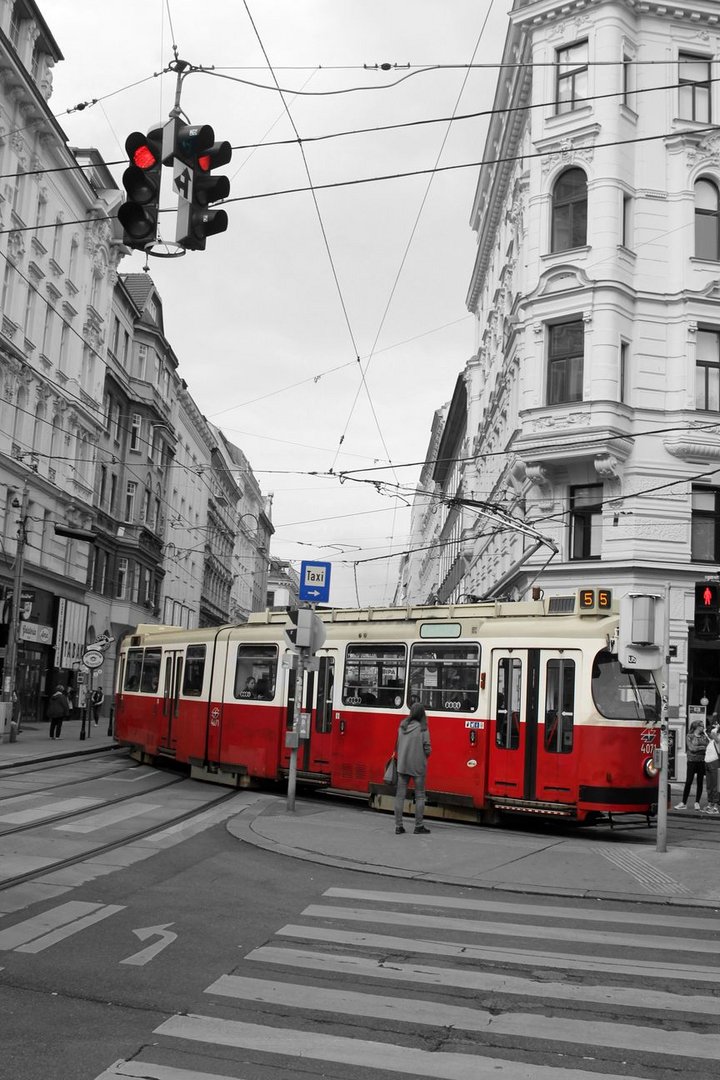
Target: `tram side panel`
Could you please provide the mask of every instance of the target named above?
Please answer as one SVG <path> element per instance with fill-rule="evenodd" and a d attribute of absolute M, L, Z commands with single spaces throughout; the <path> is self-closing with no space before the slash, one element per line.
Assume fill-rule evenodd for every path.
<path fill-rule="evenodd" d="M 477 641 L 427 644 L 423 642 L 349 643 L 344 653 L 344 665 L 337 683 L 336 706 L 333 711 L 331 779 L 332 788 L 363 793 L 383 788 L 385 762 L 395 750 L 398 728 L 413 701 L 420 701 L 426 709 L 432 747 L 426 780 L 429 798 L 448 804 L 482 807 L 486 782 L 488 723 L 479 687 L 480 649 Z"/>
<path fill-rule="evenodd" d="M 277 642 L 247 642 L 231 635 L 228 639 L 224 662 L 214 678 L 210 702 L 208 756 L 208 764 L 254 778 L 274 780 L 278 778 L 286 715 L 286 672 L 280 667 L 280 649 Z"/>

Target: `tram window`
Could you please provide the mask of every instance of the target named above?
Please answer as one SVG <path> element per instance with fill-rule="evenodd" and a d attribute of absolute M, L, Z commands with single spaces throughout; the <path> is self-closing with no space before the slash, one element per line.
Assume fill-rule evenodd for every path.
<path fill-rule="evenodd" d="M 184 676 L 182 690 L 183 694 L 187 696 L 201 696 L 204 678 L 206 651 L 206 645 L 189 645 L 186 652 Z"/>
<path fill-rule="evenodd" d="M 234 686 L 234 698 L 244 700 L 272 700 L 275 693 L 278 651 L 277 646 L 238 645 Z"/>
<path fill-rule="evenodd" d="M 456 712 L 476 711 L 478 706 L 478 695 L 480 660 L 480 647 L 476 644 L 461 644 L 445 645 L 436 643 L 432 645 L 413 645 L 411 650 L 410 669 L 410 704 L 419 700 L 426 710 Z"/>
<path fill-rule="evenodd" d="M 141 648 L 132 648 L 128 650 L 124 684 L 122 688 L 126 691 L 135 692 L 139 691 L 140 687 L 142 670 L 143 654 L 144 650 Z"/>
<path fill-rule="evenodd" d="M 147 648 L 144 653 L 140 691 L 146 693 L 156 693 L 159 687 L 162 652 L 161 648 Z"/>
<path fill-rule="evenodd" d="M 617 658 L 604 650 L 595 657 L 592 673 L 592 695 L 597 710 L 604 718 L 621 720 L 632 719 L 648 722 L 659 721 L 661 704 L 659 691 L 651 673 L 634 672 L 623 669 Z"/>
<path fill-rule="evenodd" d="M 342 696 L 343 705 L 370 705 L 393 709 L 402 707 L 405 695 L 406 649 L 404 645 L 347 645 Z"/>
<path fill-rule="evenodd" d="M 546 674 L 546 689 L 544 735 L 544 747 L 548 753 L 571 753 L 573 748 L 574 699 L 575 691 L 575 662 L 568 659 L 551 659 L 547 661 Z"/>
<path fill-rule="evenodd" d="M 522 681 L 522 665 L 520 659 L 507 657 L 498 660 L 496 703 L 496 744 L 498 748 L 513 750 L 519 748 L 520 720 Z"/>

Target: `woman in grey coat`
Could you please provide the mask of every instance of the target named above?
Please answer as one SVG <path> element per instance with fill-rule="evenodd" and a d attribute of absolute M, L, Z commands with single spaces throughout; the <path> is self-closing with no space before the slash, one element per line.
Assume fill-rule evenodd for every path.
<path fill-rule="evenodd" d="M 411 707 L 409 715 L 401 721 L 398 731 L 396 750 L 398 779 L 395 797 L 395 833 L 400 834 L 405 832 L 402 822 L 404 802 L 410 777 L 414 780 L 415 796 L 415 833 L 427 834 L 431 831 L 423 824 L 425 804 L 425 778 L 428 758 L 431 750 L 427 719 L 423 706 L 415 702 Z"/>

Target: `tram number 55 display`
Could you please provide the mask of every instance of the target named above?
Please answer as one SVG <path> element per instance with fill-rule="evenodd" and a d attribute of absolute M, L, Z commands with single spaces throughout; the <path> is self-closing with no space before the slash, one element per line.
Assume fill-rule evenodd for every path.
<path fill-rule="evenodd" d="M 591 610 L 604 611 L 610 611 L 612 607 L 612 591 L 607 589 L 581 589 L 579 592 L 579 609 L 585 611 Z"/>

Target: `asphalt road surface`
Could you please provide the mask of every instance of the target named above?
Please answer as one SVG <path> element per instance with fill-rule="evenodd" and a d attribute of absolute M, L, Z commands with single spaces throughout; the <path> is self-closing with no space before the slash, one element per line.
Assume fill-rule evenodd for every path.
<path fill-rule="evenodd" d="M 228 834 L 224 823 L 248 798 L 116 760 L 74 762 L 4 775 L 0 800 L 0 985 L 2 989 L 2 1075 L 15 1080 L 272 1080 L 326 1077 L 338 1080 L 384 1080 L 405 1076 L 466 1080 L 597 1080 L 602 1077 L 715 1080 L 720 1056 L 718 1028 L 720 940 L 713 911 L 510 895 L 393 879 L 297 861 L 241 843 Z"/>

